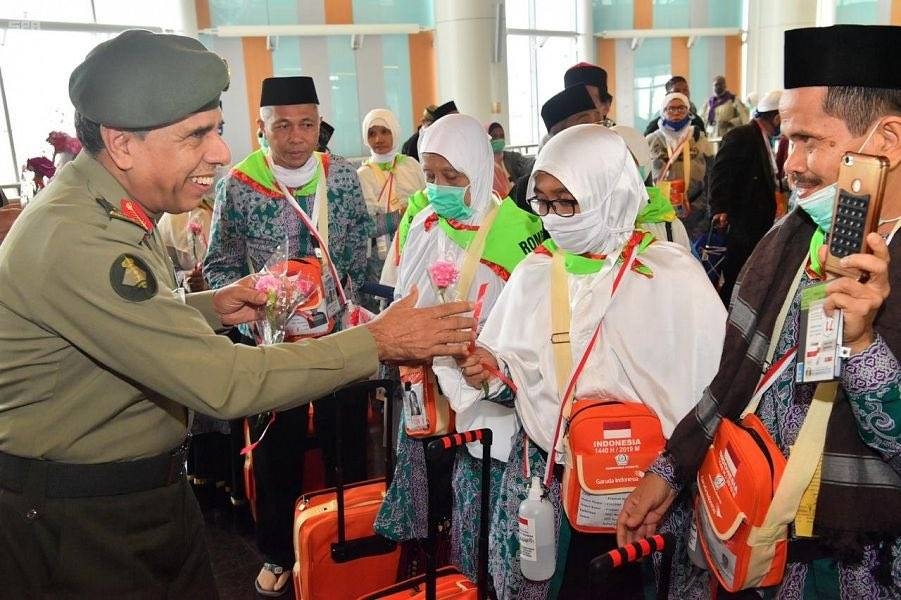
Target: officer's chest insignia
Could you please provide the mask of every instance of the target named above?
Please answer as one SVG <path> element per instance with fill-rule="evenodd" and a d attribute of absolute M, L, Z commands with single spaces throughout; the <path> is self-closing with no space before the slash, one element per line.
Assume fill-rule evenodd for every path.
<path fill-rule="evenodd" d="M 157 291 L 157 282 L 151 270 L 143 260 L 131 254 L 122 254 L 116 258 L 110 268 L 110 283 L 115 292 L 121 297 L 129 301 L 140 302 L 153 297 Z"/>

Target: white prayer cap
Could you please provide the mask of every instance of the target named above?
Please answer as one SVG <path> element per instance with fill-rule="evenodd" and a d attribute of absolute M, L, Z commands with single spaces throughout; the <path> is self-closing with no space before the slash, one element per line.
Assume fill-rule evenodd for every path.
<path fill-rule="evenodd" d="M 782 94 L 782 90 L 773 90 L 766 93 L 759 101 L 756 106 L 756 111 L 759 113 L 774 111 L 778 110 L 779 106 L 779 102 Z"/>

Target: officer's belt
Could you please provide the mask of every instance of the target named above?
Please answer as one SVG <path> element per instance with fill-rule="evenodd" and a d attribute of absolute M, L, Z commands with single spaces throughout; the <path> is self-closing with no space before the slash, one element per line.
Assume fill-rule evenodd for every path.
<path fill-rule="evenodd" d="M 0 487 L 18 493 L 23 492 L 30 473 L 33 477 L 36 471 L 44 471 L 44 493 L 46 498 L 80 498 L 121 495 L 154 489 L 171 485 L 185 476 L 186 444 L 166 453 L 151 457 L 129 461 L 87 464 L 65 463 L 20 457 L 0 452 Z"/>

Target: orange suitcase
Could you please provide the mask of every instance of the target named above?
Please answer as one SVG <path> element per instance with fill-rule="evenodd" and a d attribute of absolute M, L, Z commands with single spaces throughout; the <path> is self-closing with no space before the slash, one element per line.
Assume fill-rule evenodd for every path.
<path fill-rule="evenodd" d="M 490 448 L 492 441 L 492 431 L 487 428 L 461 433 L 450 434 L 431 441 L 427 447 L 427 460 L 434 460 L 443 453 L 455 449 L 464 444 L 478 441 L 482 443 L 481 498 L 478 561 L 478 584 L 475 584 L 453 567 L 437 569 L 435 548 L 438 532 L 438 518 L 434 516 L 430 504 L 428 522 L 428 537 L 424 545 L 426 557 L 426 569 L 424 574 L 401 582 L 373 593 L 362 596 L 361 600 L 486 600 L 488 588 L 488 543 L 490 480 Z"/>
<path fill-rule="evenodd" d="M 342 465 L 336 467 L 336 487 L 304 495 L 296 503 L 293 534 L 295 557 L 293 572 L 295 596 L 298 600 L 333 600 L 356 597 L 363 593 L 396 582 L 401 550 L 396 543 L 373 533 L 373 523 L 391 479 L 380 478 L 343 486 Z M 391 431 L 392 415 L 392 402 L 397 384 L 390 380 L 370 380 L 341 389 L 324 401 L 339 402 L 338 417 L 340 421 L 340 403 L 348 399 L 358 398 L 363 394 L 373 394 L 380 386 L 388 391 L 385 405 L 386 431 Z M 390 443 L 386 451 L 386 472 L 389 478 L 392 473 L 393 452 Z M 340 428 L 338 428 L 337 445 L 340 458 Z"/>

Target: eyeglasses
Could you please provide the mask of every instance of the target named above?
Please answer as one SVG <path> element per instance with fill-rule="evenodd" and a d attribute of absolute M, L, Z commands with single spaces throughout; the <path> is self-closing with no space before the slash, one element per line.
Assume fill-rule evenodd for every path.
<path fill-rule="evenodd" d="M 561 199 L 551 200 L 540 199 L 536 197 L 532 197 L 528 201 L 539 216 L 545 216 L 552 212 L 561 217 L 570 217 L 575 214 L 578 203 L 576 200 Z"/>
<path fill-rule="evenodd" d="M 686 107 L 681 105 L 679 106 L 673 106 L 667 107 L 665 108 L 665 112 L 670 113 L 680 113 L 689 111 L 688 107 Z"/>

